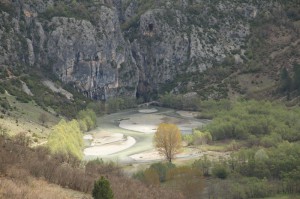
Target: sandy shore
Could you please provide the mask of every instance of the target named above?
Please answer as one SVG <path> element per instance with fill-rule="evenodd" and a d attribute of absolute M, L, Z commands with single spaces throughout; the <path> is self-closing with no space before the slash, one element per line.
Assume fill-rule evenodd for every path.
<path fill-rule="evenodd" d="M 153 108 L 149 109 L 141 109 L 137 111 L 140 113 L 147 113 L 145 114 L 150 113 L 154 113 L 158 111 L 157 109 Z"/>
<path fill-rule="evenodd" d="M 132 137 L 128 136 L 124 138 L 123 134 L 118 133 L 114 133 L 112 134 L 104 134 L 100 136 L 98 134 L 97 138 L 94 138 L 91 144 L 91 147 L 89 147 L 84 150 L 84 154 L 87 156 L 103 156 L 113 154 L 122 151 L 131 147 L 136 143 L 136 140 Z"/>
<path fill-rule="evenodd" d="M 164 157 L 160 155 L 158 151 L 154 150 L 150 150 L 152 151 L 149 151 L 137 154 L 132 155 L 129 157 L 136 161 L 148 161 L 163 160 L 164 158 Z"/>
<path fill-rule="evenodd" d="M 199 114 L 199 112 L 189 111 L 177 111 L 175 112 L 181 116 L 188 118 L 194 118 L 198 116 Z"/>
<path fill-rule="evenodd" d="M 155 133 L 158 125 L 164 121 L 162 120 L 164 117 L 163 115 L 149 114 L 134 114 L 127 120 L 122 120 L 119 125 L 119 127 L 125 129 L 143 133 Z"/>
<path fill-rule="evenodd" d="M 183 119 L 174 117 L 170 117 L 162 115 L 156 114 L 135 114 L 131 116 L 130 116 L 128 120 L 122 120 L 119 125 L 119 127 L 128 130 L 144 133 L 155 133 L 159 124 L 162 123 L 170 123 L 178 125 L 179 128 L 183 134 L 187 134 L 192 133 L 193 128 L 198 128 L 203 126 L 204 125 L 202 122 L 187 118 L 188 119 Z"/>

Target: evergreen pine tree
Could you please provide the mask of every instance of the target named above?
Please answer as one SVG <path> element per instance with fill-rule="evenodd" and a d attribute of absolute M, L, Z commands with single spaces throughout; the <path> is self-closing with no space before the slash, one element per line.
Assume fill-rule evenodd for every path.
<path fill-rule="evenodd" d="M 94 188 L 92 192 L 92 195 L 94 199 L 113 199 L 114 196 L 112 190 L 111 190 L 109 181 L 102 176 L 99 180 L 94 183 Z"/>
<path fill-rule="evenodd" d="M 300 90 L 300 66 L 299 64 L 295 64 L 294 67 L 294 88 L 298 90 L 299 92 Z"/>
<path fill-rule="evenodd" d="M 290 77 L 288 72 L 286 68 L 284 67 L 281 71 L 281 76 L 280 74 L 281 78 L 280 83 L 280 88 L 282 92 L 289 92 L 291 89 L 292 85 L 292 81 L 291 77 Z"/>

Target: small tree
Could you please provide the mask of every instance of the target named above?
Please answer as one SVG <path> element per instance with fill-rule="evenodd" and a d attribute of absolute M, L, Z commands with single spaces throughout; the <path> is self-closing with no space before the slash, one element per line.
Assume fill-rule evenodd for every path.
<path fill-rule="evenodd" d="M 38 120 L 44 125 L 45 125 L 45 124 L 48 120 L 48 116 L 44 113 L 41 113 L 39 116 Z"/>
<path fill-rule="evenodd" d="M 170 163 L 174 157 L 179 151 L 181 147 L 181 141 L 182 143 L 181 137 L 181 133 L 179 129 L 176 125 L 172 124 L 161 123 L 158 127 L 153 139 L 155 147 L 156 147 L 159 152 L 160 153 L 165 156 L 166 160 L 167 159 Z"/>
<path fill-rule="evenodd" d="M 113 193 L 111 189 L 109 181 L 102 176 L 99 180 L 94 183 L 94 188 L 92 192 L 92 195 L 94 199 L 113 199 L 114 197 Z"/>

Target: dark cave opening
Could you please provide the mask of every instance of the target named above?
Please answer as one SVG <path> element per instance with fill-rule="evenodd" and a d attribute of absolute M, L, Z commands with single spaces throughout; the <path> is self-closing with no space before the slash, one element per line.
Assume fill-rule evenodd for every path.
<path fill-rule="evenodd" d="M 153 89 L 153 87 L 146 81 L 139 81 L 136 93 L 136 99 L 140 100 L 141 99 L 144 103 L 152 101 L 157 99 L 158 97 L 157 90 Z"/>
<path fill-rule="evenodd" d="M 152 32 L 154 28 L 154 24 L 150 23 L 148 26 L 149 31 Z"/>

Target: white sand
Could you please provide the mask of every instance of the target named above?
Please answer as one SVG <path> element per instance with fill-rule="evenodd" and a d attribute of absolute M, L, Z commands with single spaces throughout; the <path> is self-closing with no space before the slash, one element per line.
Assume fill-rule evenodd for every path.
<path fill-rule="evenodd" d="M 136 143 L 136 140 L 132 137 L 129 136 L 125 139 L 122 134 L 118 133 L 113 133 L 115 134 L 106 135 L 108 134 L 102 134 L 102 136 L 97 136 L 93 141 L 91 145 L 92 146 L 87 148 L 83 151 L 85 155 L 102 156 L 108 155 L 122 151 L 131 147 Z"/>
<path fill-rule="evenodd" d="M 150 113 L 154 113 L 158 111 L 157 109 L 153 108 L 149 109 L 141 109 L 137 112 L 142 113 L 147 113 L 145 114 Z"/>
<path fill-rule="evenodd" d="M 183 117 L 192 118 L 194 118 L 199 115 L 199 112 L 187 111 L 177 111 L 175 112 Z"/>
<path fill-rule="evenodd" d="M 136 161 L 144 161 L 146 162 L 151 161 L 162 160 L 165 158 L 156 150 L 150 150 L 152 151 L 148 151 L 132 155 L 129 157 Z M 190 149 L 192 150 L 187 149 L 182 152 L 178 153 L 175 158 L 185 158 L 198 157 L 203 156 L 203 153 L 199 152 L 201 151 L 197 149 Z"/>
<path fill-rule="evenodd" d="M 83 139 L 86 140 L 93 140 L 93 136 L 91 134 L 87 134 L 83 136 Z"/>
<path fill-rule="evenodd" d="M 164 121 L 162 120 L 164 117 L 163 115 L 149 114 L 135 114 L 131 116 L 130 116 L 129 120 L 122 120 L 119 125 L 119 127 L 125 129 L 139 132 L 146 133 L 155 133 L 158 125 Z"/>
<path fill-rule="evenodd" d="M 132 155 L 129 157 L 136 161 L 149 161 L 160 160 L 164 159 L 164 157 L 160 155 L 158 151 L 154 150 L 150 150 L 152 151 L 149 151 L 137 154 Z"/>

